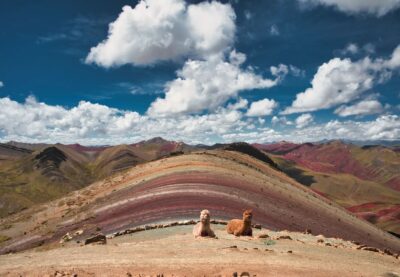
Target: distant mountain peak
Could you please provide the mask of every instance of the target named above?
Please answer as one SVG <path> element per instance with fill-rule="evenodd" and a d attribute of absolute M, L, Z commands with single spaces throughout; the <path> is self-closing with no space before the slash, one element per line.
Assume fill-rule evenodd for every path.
<path fill-rule="evenodd" d="M 34 159 L 38 161 L 39 165 L 48 163 L 49 162 L 53 163 L 58 167 L 62 162 L 67 160 L 67 157 L 63 151 L 54 146 L 53 146 L 46 148 L 34 157 Z"/>
<path fill-rule="evenodd" d="M 165 143 L 171 142 L 170 141 L 163 139 L 165 138 L 159 137 L 155 137 L 151 139 L 144 141 L 147 143 L 158 143 L 156 144 Z"/>

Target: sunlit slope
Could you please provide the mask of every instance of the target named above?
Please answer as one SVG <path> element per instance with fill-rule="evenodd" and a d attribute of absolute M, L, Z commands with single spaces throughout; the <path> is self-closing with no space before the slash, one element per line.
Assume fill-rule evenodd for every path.
<path fill-rule="evenodd" d="M 336 141 L 331 143 L 321 144 L 296 144 L 284 142 L 268 145 L 255 145 L 259 148 L 273 155 L 271 156 L 281 169 L 300 182 L 351 211 L 358 216 L 367 220 L 385 230 L 400 234 L 400 193 L 398 189 L 400 177 L 400 153 L 391 148 L 379 146 L 367 146 L 361 147 Z"/>
<path fill-rule="evenodd" d="M 322 234 L 328 237 L 338 237 L 349 240 L 354 240 L 372 246 L 400 251 L 400 242 L 395 238 L 380 230 L 368 222 L 361 220 L 275 169 L 269 164 L 245 154 L 232 151 L 214 150 L 171 157 L 139 165 L 125 173 L 105 181 L 95 183 L 60 200 L 52 202 L 48 205 L 25 211 L 12 217 L 6 219 L 1 223 L 11 226 L 6 230 L 0 231 L 1 235 L 11 237 L 2 246 L 2 253 L 12 250 L 18 250 L 58 241 L 66 233 L 81 229 L 88 234 L 98 229 L 107 234 L 134 226 L 183 219 L 196 219 L 200 210 L 206 208 L 210 210 L 214 218 L 227 219 L 240 216 L 244 208 L 254 208 L 254 222 L 273 230 L 303 231 L 309 229 L 315 234 Z"/>
<path fill-rule="evenodd" d="M 183 143 L 167 141 L 160 138 L 156 138 L 129 145 L 88 147 L 77 144 L 69 145 L 57 144 L 53 145 L 16 143 L 0 144 L 0 218 L 15 213 L 32 206 L 62 197 L 70 192 L 84 187 L 95 181 L 100 180 L 135 166 L 140 163 L 156 159 L 180 151 L 186 151 L 191 148 Z"/>

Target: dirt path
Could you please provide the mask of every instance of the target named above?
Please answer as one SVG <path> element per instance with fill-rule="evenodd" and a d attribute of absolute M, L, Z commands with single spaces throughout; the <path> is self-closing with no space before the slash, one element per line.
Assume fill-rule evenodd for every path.
<path fill-rule="evenodd" d="M 219 239 L 194 239 L 191 234 L 192 226 L 180 226 L 146 231 L 118 237 L 108 240 L 107 245 L 92 245 L 82 246 L 75 240 L 51 250 L 31 251 L 15 254 L 0 256 L 0 276 L 75 276 L 120 276 L 195 276 L 234 276 L 235 271 L 240 276 L 396 276 L 400 275 L 400 260 L 392 256 L 365 250 L 357 250 L 357 245 L 341 240 L 309 235 L 300 233 L 278 232 L 263 230 L 255 232 L 255 238 L 237 238 L 226 234 L 222 225 L 212 225 Z M 269 234 L 270 238 L 256 238 L 261 233 Z M 290 238 L 278 238 L 283 236 L 290 236 Z"/>

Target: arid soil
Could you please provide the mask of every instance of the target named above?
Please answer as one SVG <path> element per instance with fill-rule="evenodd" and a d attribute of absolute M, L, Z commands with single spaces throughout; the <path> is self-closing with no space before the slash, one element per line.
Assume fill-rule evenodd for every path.
<path fill-rule="evenodd" d="M 73 240 L 49 250 L 34 250 L 1 256 L 0 263 L 0 276 L 236 276 L 268 276 L 400 276 L 400 259 L 380 252 L 357 250 L 359 246 L 343 240 L 287 231 L 277 232 L 266 230 L 256 230 L 253 238 L 235 237 L 226 233 L 223 225 L 213 225 L 211 225 L 219 239 L 205 238 L 195 239 L 191 233 L 193 225 L 172 227 L 145 231 L 109 239 L 106 245 L 84 245 Z M 257 238 L 261 234 L 266 234 L 270 237 Z"/>

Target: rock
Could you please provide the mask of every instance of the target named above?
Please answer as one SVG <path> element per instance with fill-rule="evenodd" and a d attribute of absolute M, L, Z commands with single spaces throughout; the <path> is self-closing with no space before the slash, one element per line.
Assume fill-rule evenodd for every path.
<path fill-rule="evenodd" d="M 75 232 L 75 234 L 76 236 L 81 235 L 82 235 L 84 231 L 83 230 L 79 230 Z"/>
<path fill-rule="evenodd" d="M 270 236 L 268 234 L 264 233 L 263 234 L 259 234 L 258 237 L 259 238 L 269 238 Z"/>
<path fill-rule="evenodd" d="M 262 228 L 261 224 L 255 224 L 254 223 L 253 228 L 257 229 L 261 229 Z"/>
<path fill-rule="evenodd" d="M 102 244 L 106 244 L 106 236 L 103 234 L 100 233 L 96 235 L 86 239 L 85 241 L 85 245 L 93 243 Z"/>
<path fill-rule="evenodd" d="M 292 254 L 293 252 L 294 251 L 291 250 L 287 251 L 287 253 Z"/>
<path fill-rule="evenodd" d="M 384 255 L 385 254 L 392 256 L 395 256 L 393 252 L 392 252 L 388 249 L 384 249 L 383 253 L 384 251 Z"/>
<path fill-rule="evenodd" d="M 357 249 L 358 250 L 360 250 L 366 247 L 369 247 L 366 245 L 362 244 L 358 246 Z"/>
<path fill-rule="evenodd" d="M 325 243 L 325 246 L 332 246 L 332 244 L 330 243 Z"/>
<path fill-rule="evenodd" d="M 289 236 L 287 235 L 284 235 L 280 236 L 276 239 L 278 240 L 287 239 L 287 240 L 291 240 L 293 239 Z"/>
<path fill-rule="evenodd" d="M 192 220 L 187 220 L 179 223 L 181 224 L 179 225 L 189 225 L 196 224 L 196 221 Z"/>
<path fill-rule="evenodd" d="M 242 272 L 240 275 L 240 277 L 250 277 L 250 274 L 247 272 Z"/>
<path fill-rule="evenodd" d="M 372 247 L 365 247 L 361 249 L 363 250 L 375 252 L 379 252 L 379 249 Z"/>
<path fill-rule="evenodd" d="M 227 222 L 226 221 L 218 220 L 211 220 L 210 223 L 214 224 L 227 225 Z"/>
<path fill-rule="evenodd" d="M 65 234 L 61 239 L 59 243 L 61 244 L 68 241 L 72 240 L 73 237 L 69 234 L 69 232 Z"/>
<path fill-rule="evenodd" d="M 233 277 L 238 277 L 238 273 L 236 272 L 234 272 L 233 275 Z"/>
<path fill-rule="evenodd" d="M 375 252 L 380 252 L 380 250 L 376 248 L 367 246 L 368 245 L 361 245 L 357 247 L 357 250 L 363 250 Z"/>
<path fill-rule="evenodd" d="M 311 229 L 306 229 L 304 232 L 304 234 L 312 234 L 312 233 Z"/>
<path fill-rule="evenodd" d="M 325 241 L 323 239 L 319 239 L 318 238 L 317 243 L 323 243 Z"/>

